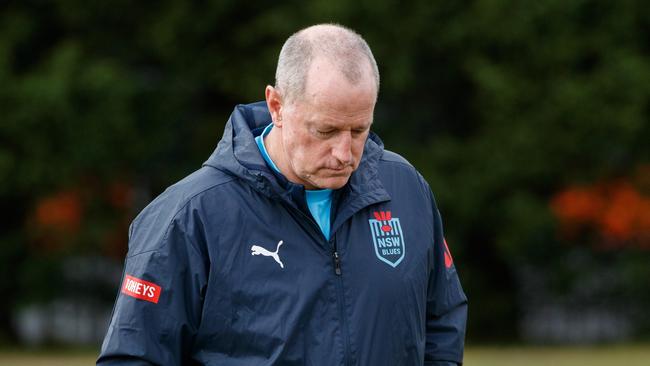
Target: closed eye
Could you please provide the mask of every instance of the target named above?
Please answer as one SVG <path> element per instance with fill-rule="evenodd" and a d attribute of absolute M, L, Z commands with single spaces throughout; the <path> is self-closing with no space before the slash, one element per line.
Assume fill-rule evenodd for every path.
<path fill-rule="evenodd" d="M 316 130 L 316 134 L 321 137 L 327 137 L 331 136 L 334 132 L 334 130 Z"/>

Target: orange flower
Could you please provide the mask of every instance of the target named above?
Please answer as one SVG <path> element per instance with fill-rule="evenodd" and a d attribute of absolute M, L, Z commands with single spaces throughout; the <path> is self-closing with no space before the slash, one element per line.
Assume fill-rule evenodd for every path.
<path fill-rule="evenodd" d="M 37 205 L 35 214 L 36 224 L 43 229 L 52 229 L 67 233 L 75 233 L 79 230 L 82 214 L 82 210 L 79 193 L 75 191 L 63 191 L 42 200 Z"/>
<path fill-rule="evenodd" d="M 615 181 L 596 184 L 591 186 L 574 186 L 556 194 L 551 200 L 550 205 L 551 209 L 559 221 L 561 230 L 565 234 L 573 234 L 585 228 L 598 233 L 604 242 L 599 244 L 604 247 L 633 246 L 644 248 L 650 248 L 650 199 L 642 194 L 631 183 L 624 181 Z"/>
<path fill-rule="evenodd" d="M 592 188 L 572 187 L 556 195 L 551 202 L 551 208 L 558 218 L 563 222 L 574 224 L 584 224 L 592 222 L 597 219 L 602 211 L 605 204 L 602 198 Z"/>
<path fill-rule="evenodd" d="M 632 186 L 627 183 L 621 183 L 611 187 L 608 191 L 609 195 L 607 206 L 598 221 L 599 227 L 602 235 L 610 239 L 622 241 L 630 240 L 638 233 L 639 225 L 638 219 L 642 216 L 642 203 L 644 199 Z"/>

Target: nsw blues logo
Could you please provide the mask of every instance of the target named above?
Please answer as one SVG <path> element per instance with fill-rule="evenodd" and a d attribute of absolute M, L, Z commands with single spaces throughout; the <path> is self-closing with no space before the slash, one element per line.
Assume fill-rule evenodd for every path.
<path fill-rule="evenodd" d="M 405 244 L 401 226 L 398 218 L 393 218 L 390 211 L 373 212 L 375 219 L 369 219 L 369 223 L 375 250 L 378 259 L 395 268 L 404 259 L 405 253 Z"/>

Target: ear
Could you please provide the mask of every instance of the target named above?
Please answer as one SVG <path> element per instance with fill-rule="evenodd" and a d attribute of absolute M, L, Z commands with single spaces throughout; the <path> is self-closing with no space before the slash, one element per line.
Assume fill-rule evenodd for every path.
<path fill-rule="evenodd" d="M 283 104 L 282 97 L 278 90 L 272 86 L 267 85 L 265 91 L 265 97 L 268 109 L 271 115 L 274 126 L 282 127 L 282 112 Z"/>

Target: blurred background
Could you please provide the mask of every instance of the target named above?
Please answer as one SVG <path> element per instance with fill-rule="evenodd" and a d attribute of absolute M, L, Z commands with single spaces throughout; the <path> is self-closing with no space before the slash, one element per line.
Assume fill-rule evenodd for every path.
<path fill-rule="evenodd" d="M 0 295 L 0 347 L 81 346 L 96 352 L 106 330 L 121 276 L 129 223 L 142 208 L 168 186 L 198 168 L 211 153 L 235 104 L 263 100 L 265 85 L 273 83 L 277 56 L 284 40 L 297 29 L 320 22 L 337 22 L 355 29 L 368 41 L 379 64 L 382 84 L 373 127 L 388 148 L 408 158 L 429 181 L 442 212 L 448 242 L 470 303 L 468 345 L 504 344 L 583 345 L 649 341 L 650 330 L 650 6 L 643 0 L 476 0 L 356 1 L 334 0 L 296 1 L 134 1 L 0 1 Z"/>

